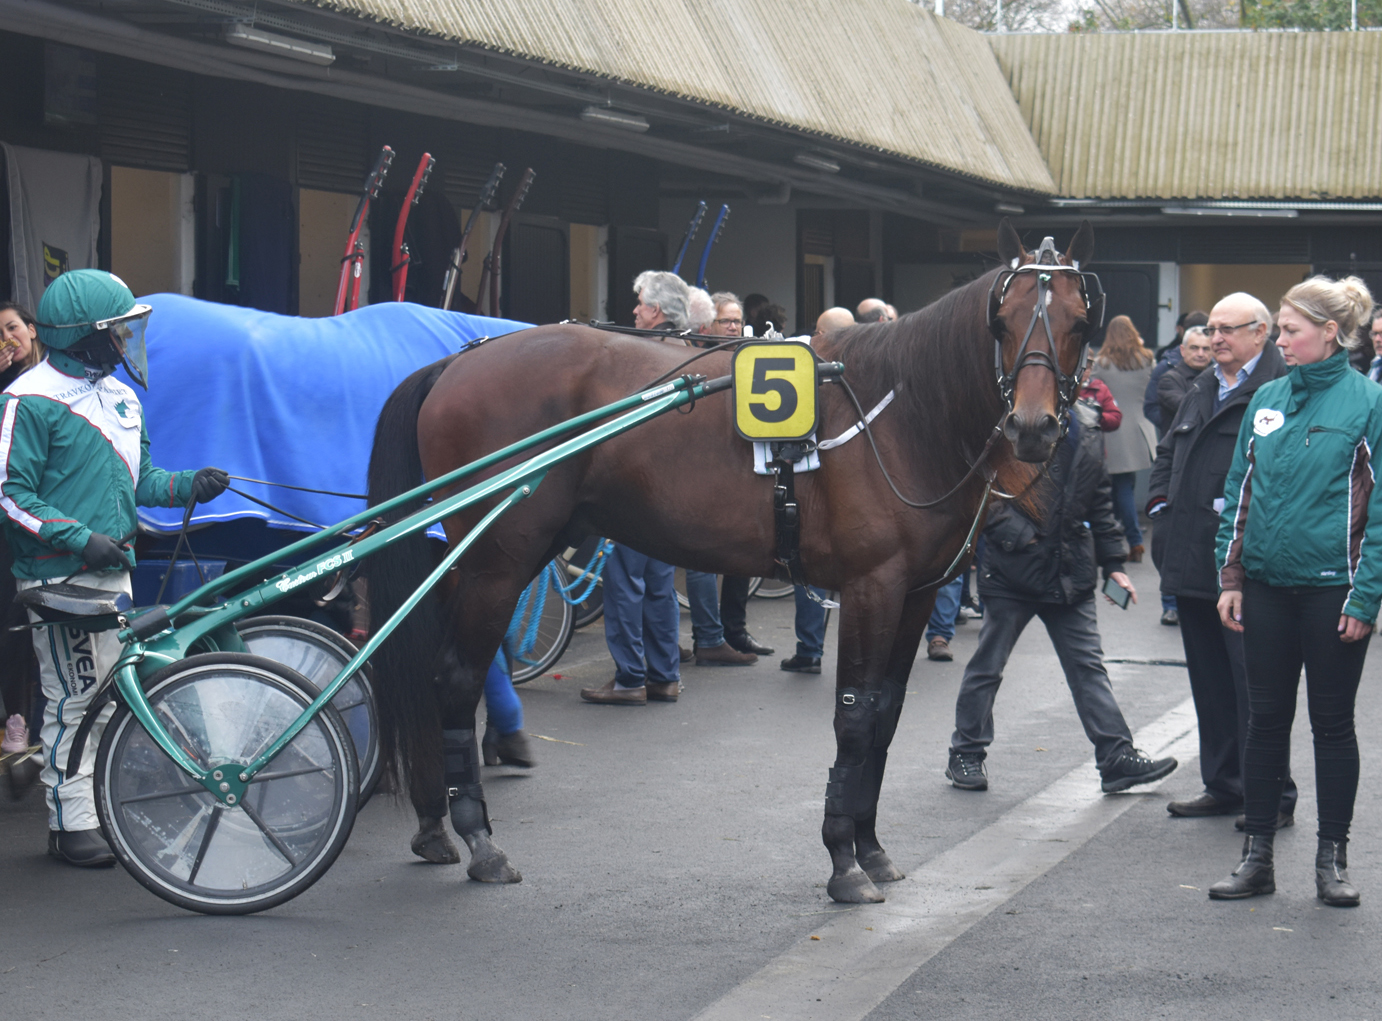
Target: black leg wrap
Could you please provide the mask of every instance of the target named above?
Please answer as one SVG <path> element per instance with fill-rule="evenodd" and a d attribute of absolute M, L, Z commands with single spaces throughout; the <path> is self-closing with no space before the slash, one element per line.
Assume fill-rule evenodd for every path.
<path fill-rule="evenodd" d="M 452 823 L 457 833 L 463 836 L 483 831 L 492 835 L 480 777 L 479 747 L 474 729 L 460 730 L 443 730 L 443 743 L 445 762 L 445 779 Z"/>
<path fill-rule="evenodd" d="M 886 679 L 879 690 L 865 692 L 853 687 L 838 689 L 836 714 L 841 718 L 856 726 L 866 727 L 872 733 L 868 744 L 874 748 L 886 749 L 890 744 L 896 730 L 906 693 L 906 685 Z"/>
<path fill-rule="evenodd" d="M 871 776 L 871 761 L 863 765 L 851 766 L 835 766 L 830 769 L 826 790 L 825 815 L 841 815 L 856 819 L 868 818 L 875 815 L 878 795 L 878 786 Z"/>

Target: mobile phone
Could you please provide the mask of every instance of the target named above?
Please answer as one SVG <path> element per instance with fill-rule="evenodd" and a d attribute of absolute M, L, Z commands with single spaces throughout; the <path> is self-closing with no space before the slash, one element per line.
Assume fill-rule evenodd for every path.
<path fill-rule="evenodd" d="M 1131 593 L 1118 584 L 1114 579 L 1110 578 L 1105 581 L 1103 588 L 1103 593 L 1116 603 L 1122 609 L 1126 610 L 1131 598 Z"/>

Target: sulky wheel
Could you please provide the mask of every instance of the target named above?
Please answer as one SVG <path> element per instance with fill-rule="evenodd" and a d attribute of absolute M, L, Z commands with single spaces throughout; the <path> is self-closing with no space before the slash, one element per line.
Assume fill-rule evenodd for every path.
<path fill-rule="evenodd" d="M 309 680 L 319 689 L 324 689 L 358 651 L 350 641 L 331 629 L 310 620 L 289 616 L 261 616 L 238 621 L 236 627 L 250 654 L 265 657 L 287 666 Z M 332 705 L 341 715 L 353 740 L 360 772 L 360 794 L 356 809 L 363 806 L 375 790 L 384 769 L 379 749 L 379 728 L 369 666 L 352 676 L 332 700 Z"/>
<path fill-rule="evenodd" d="M 749 595 L 755 595 L 759 598 L 770 599 L 778 599 L 792 596 L 794 591 L 794 584 L 789 580 L 785 581 L 771 578 L 760 579 L 760 584 L 755 588 L 751 586 Z"/>
<path fill-rule="evenodd" d="M 575 610 L 562 596 L 554 584 L 559 577 L 560 564 L 555 562 L 541 571 L 525 592 L 517 607 L 505 645 L 512 669 L 511 679 L 514 684 L 520 684 L 542 675 L 559 659 L 569 645 L 574 629 Z"/>
<path fill-rule="evenodd" d="M 329 704 L 251 781 L 238 804 L 226 807 L 176 765 L 149 736 L 126 706 L 120 705 L 110 720 L 99 745 L 95 767 L 96 802 L 101 824 L 123 866 L 146 888 L 179 907 L 210 914 L 245 914 L 277 906 L 307 889 L 330 867 L 348 839 L 355 816 L 359 782 L 353 742 L 339 714 Z M 272 660 L 239 653 L 212 653 L 190 657 L 164 668 L 144 685 L 152 710 L 181 748 L 203 768 L 222 763 L 249 764 L 281 735 L 318 693 L 304 677 Z"/>

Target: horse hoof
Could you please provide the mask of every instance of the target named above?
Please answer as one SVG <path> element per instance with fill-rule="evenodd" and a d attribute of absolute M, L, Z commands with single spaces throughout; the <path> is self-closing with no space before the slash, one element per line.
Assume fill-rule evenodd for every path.
<path fill-rule="evenodd" d="M 906 878 L 904 873 L 895 867 L 884 850 L 880 849 L 876 852 L 858 857 L 858 864 L 867 877 L 874 883 L 884 883 L 895 882 Z"/>
<path fill-rule="evenodd" d="M 496 853 L 479 860 L 473 859 L 467 870 L 468 877 L 476 881 L 486 883 L 509 884 L 522 882 L 521 873 L 513 867 L 503 852 L 496 849 Z"/>
<path fill-rule="evenodd" d="M 856 868 L 841 876 L 833 876 L 827 886 L 827 891 L 832 900 L 839 903 L 883 903 L 885 898 L 874 885 L 868 875 Z"/>
<path fill-rule="evenodd" d="M 423 825 L 411 840 L 411 849 L 414 854 L 429 862 L 446 865 L 460 864 L 461 859 L 459 850 L 446 833 L 441 819 L 436 819 L 434 825 Z"/>

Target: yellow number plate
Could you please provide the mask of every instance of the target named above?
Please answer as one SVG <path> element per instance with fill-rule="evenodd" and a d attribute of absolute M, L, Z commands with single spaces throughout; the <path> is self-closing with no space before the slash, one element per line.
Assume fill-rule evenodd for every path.
<path fill-rule="evenodd" d="M 795 342 L 760 342 L 741 345 L 735 353 L 732 364 L 736 429 L 744 438 L 755 441 L 787 441 L 807 438 L 816 427 L 818 375 L 815 357 L 807 345 Z"/>

